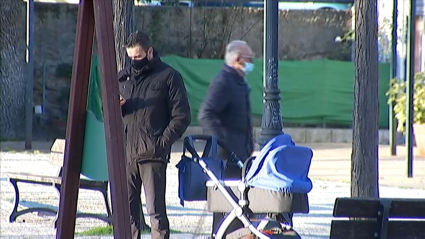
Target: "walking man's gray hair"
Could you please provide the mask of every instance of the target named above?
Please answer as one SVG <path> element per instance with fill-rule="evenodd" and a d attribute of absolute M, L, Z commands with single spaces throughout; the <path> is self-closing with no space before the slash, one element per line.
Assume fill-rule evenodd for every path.
<path fill-rule="evenodd" d="M 227 45 L 225 55 L 225 63 L 229 65 L 231 65 L 240 55 L 241 48 L 244 46 L 248 46 L 248 44 L 244 41 L 238 40 L 234 40 Z"/>

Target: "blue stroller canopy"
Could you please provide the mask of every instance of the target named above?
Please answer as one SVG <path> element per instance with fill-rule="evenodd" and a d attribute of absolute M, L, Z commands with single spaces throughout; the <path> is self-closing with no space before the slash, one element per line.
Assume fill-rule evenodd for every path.
<path fill-rule="evenodd" d="M 308 176 L 313 153 L 310 148 L 295 145 L 290 135 L 286 134 L 282 134 L 272 139 L 263 147 L 258 156 L 254 159 L 250 168 L 246 175 L 246 182 L 249 186 L 282 192 L 295 193 L 307 193 L 311 191 L 312 187 L 312 182 Z"/>

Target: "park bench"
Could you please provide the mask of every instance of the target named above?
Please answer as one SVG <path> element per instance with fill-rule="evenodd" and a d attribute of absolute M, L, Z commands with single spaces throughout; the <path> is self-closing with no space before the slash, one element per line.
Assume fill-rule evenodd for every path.
<path fill-rule="evenodd" d="M 13 209 L 9 217 L 9 222 L 14 222 L 18 216 L 29 213 L 36 212 L 47 212 L 56 215 L 54 226 L 56 229 L 57 221 L 57 210 L 50 207 L 32 207 L 21 210 L 18 210 L 20 199 L 20 194 L 18 186 L 18 183 L 36 184 L 38 185 L 53 186 L 60 195 L 61 191 L 62 172 L 65 144 L 65 139 L 56 139 L 51 148 L 51 150 L 49 162 L 53 165 L 59 167 L 57 176 L 41 175 L 26 173 L 5 173 L 8 180 L 14 188 L 15 196 Z M 81 177 L 79 184 L 79 188 L 82 189 L 97 191 L 102 193 L 106 208 L 106 214 L 100 214 L 77 212 L 77 218 L 94 218 L 99 219 L 111 225 L 112 223 L 112 216 L 108 198 L 108 181 L 98 181 L 82 178 Z"/>
<path fill-rule="evenodd" d="M 333 220 L 331 224 L 330 239 L 366 239 L 370 238 L 383 239 L 414 239 L 425 238 L 425 199 L 380 198 L 336 198 L 333 214 L 334 217 L 341 217 L 350 218 L 350 220 Z"/>

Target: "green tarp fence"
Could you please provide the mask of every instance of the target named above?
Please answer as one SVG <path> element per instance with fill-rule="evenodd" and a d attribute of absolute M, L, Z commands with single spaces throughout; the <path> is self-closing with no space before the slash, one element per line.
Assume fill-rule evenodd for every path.
<path fill-rule="evenodd" d="M 279 61 L 279 87 L 281 91 L 281 110 L 284 123 L 315 124 L 332 124 L 350 126 L 352 122 L 354 81 L 354 65 L 350 62 L 345 62 L 326 60 L 318 60 L 314 61 Z M 174 56 L 166 56 L 161 59 L 173 67 L 182 74 L 186 85 L 192 112 L 192 125 L 196 125 L 199 106 L 204 98 L 210 81 L 217 73 L 223 65 L 223 60 L 195 59 L 190 59 Z M 257 59 L 255 63 L 256 69 L 246 78 L 251 88 L 252 115 L 261 116 L 263 112 L 263 101 L 262 60 Z M 93 57 L 92 72 L 90 81 L 88 109 L 93 112 L 98 120 L 103 121 L 101 105 L 101 90 L 97 57 Z M 379 90 L 380 128 L 388 128 L 388 108 L 385 93 L 388 89 L 390 73 L 390 64 L 379 64 Z"/>
<path fill-rule="evenodd" d="M 281 91 L 281 107 L 284 123 L 293 123 L 316 124 L 329 123 L 341 125 L 350 125 L 352 121 L 354 68 L 352 63 L 326 60 L 316 61 L 283 61 L 279 63 L 279 86 Z M 81 175 L 93 180 L 108 180 L 108 170 L 106 151 L 106 144 L 102 109 L 100 71 L 97 56 L 94 56 L 91 67 L 85 130 L 82 168 Z M 221 68 L 224 61 L 219 60 L 189 59 L 173 56 L 162 57 L 164 62 L 168 63 L 182 74 L 187 88 L 192 111 L 192 125 L 197 124 L 198 109 L 205 95 L 210 81 Z M 262 80 L 262 61 L 256 60 L 256 70 L 249 75 L 247 79 L 251 89 L 252 114 L 260 117 L 263 109 L 262 96 L 263 85 Z M 379 68 L 380 81 L 379 86 L 380 116 L 380 128 L 387 128 L 388 122 L 388 110 L 385 93 L 388 88 L 390 64 L 381 64 Z"/>

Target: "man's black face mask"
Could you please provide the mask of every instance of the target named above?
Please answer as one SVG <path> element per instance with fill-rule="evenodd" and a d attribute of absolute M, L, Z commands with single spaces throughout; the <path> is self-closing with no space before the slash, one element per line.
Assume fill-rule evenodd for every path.
<path fill-rule="evenodd" d="M 133 69 L 136 69 L 134 70 L 139 71 L 143 69 L 149 62 L 149 59 L 148 61 L 147 57 L 142 58 L 144 59 L 138 60 L 132 60 L 131 64 Z"/>

